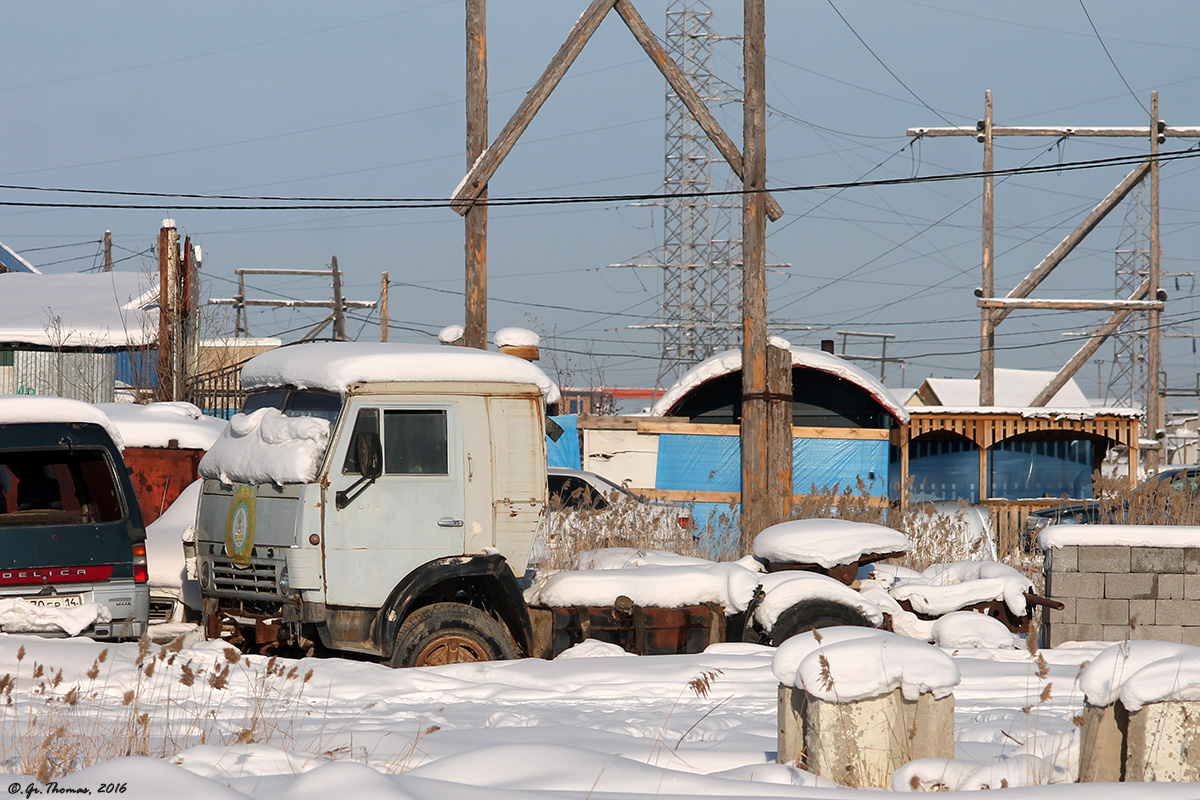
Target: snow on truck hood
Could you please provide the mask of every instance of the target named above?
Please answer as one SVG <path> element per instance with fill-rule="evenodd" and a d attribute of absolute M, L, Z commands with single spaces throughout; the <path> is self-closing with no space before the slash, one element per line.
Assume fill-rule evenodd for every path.
<path fill-rule="evenodd" d="M 291 386 L 304 389 L 319 389 L 345 394 L 351 385 L 366 382 L 437 382 L 470 381 L 537 385 L 548 404 L 557 402 L 560 393 L 557 386 L 538 366 L 515 356 L 463 347 L 380 343 L 322 342 L 278 348 L 254 357 L 241 369 L 242 388 L 250 390 L 272 387 Z"/>

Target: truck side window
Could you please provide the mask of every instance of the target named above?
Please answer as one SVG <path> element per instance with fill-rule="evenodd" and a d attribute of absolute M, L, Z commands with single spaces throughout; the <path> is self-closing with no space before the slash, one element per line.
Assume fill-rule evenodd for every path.
<path fill-rule="evenodd" d="M 343 468 L 343 474 L 361 474 L 356 443 L 360 432 L 368 432 L 379 433 L 378 409 L 372 408 L 359 409 L 355 422 Z"/>
<path fill-rule="evenodd" d="M 447 415 L 444 410 L 386 410 L 384 416 L 384 432 L 383 441 L 385 473 L 391 475 L 415 474 L 432 475 L 448 475 L 448 438 Z"/>

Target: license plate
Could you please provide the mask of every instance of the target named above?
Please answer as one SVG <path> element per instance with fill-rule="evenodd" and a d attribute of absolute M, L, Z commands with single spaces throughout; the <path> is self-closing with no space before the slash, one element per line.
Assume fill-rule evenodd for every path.
<path fill-rule="evenodd" d="M 51 608 L 62 608 L 83 606 L 83 599 L 81 595 L 55 595 L 53 596 L 43 596 L 29 597 L 23 598 L 28 602 L 36 606 Z"/>

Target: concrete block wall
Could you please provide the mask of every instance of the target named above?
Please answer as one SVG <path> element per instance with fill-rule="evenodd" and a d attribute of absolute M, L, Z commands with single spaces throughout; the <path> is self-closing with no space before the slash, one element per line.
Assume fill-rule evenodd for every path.
<path fill-rule="evenodd" d="M 1154 639 L 1200 646 L 1200 546 L 1187 548 L 1071 545 L 1045 551 L 1046 595 L 1065 604 L 1063 611 L 1049 610 L 1044 618 L 1045 642 L 1050 648 L 1069 641 L 1122 641 L 1126 639 Z"/>

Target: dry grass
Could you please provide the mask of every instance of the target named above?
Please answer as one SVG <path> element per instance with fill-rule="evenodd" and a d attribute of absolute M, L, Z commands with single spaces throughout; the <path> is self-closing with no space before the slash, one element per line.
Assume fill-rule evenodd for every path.
<path fill-rule="evenodd" d="M 302 696 L 313 671 L 300 674 L 298 667 L 287 669 L 273 658 L 261 669 L 248 667 L 239 653 L 227 649 L 218 660 L 202 663 L 181 659 L 182 639 L 156 648 L 145 638 L 139 644 L 132 685 L 114 672 L 107 648 L 99 654 L 81 680 L 65 680 L 63 671 L 33 661 L 25 669 L 25 647 L 18 649 L 18 670 L 0 677 L 0 763 L 9 773 L 32 775 L 43 783 L 101 762 L 125 756 L 167 757 L 185 749 L 206 743 L 269 742 L 287 743 L 298 719 L 308 707 Z M 248 699 L 241 718 L 218 717 L 217 709 L 229 698 L 231 673 L 236 670 L 249 682 Z"/>

